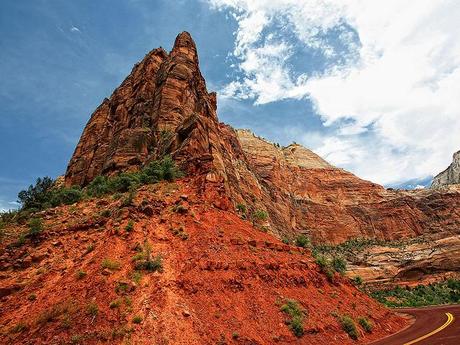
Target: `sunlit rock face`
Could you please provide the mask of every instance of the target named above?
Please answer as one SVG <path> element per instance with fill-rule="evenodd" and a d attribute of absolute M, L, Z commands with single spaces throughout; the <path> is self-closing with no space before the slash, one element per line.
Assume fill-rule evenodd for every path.
<path fill-rule="evenodd" d="M 448 168 L 436 176 L 433 180 L 431 188 L 440 188 L 446 186 L 456 185 L 460 184 L 460 151 L 453 154 L 453 161 Z"/>
<path fill-rule="evenodd" d="M 257 210 L 266 211 L 268 216 L 264 227 L 278 237 L 294 238 L 300 233 L 305 233 L 315 242 L 339 243 L 352 238 L 374 238 L 392 240 L 418 236 L 422 234 L 460 233 L 460 194 L 454 190 L 447 191 L 434 189 L 419 191 L 388 190 L 377 184 L 363 180 L 344 170 L 333 166 L 311 151 L 297 144 L 281 147 L 257 136 L 248 130 L 236 130 L 218 121 L 216 110 L 216 94 L 207 92 L 205 81 L 200 71 L 196 46 L 189 34 L 184 32 L 179 34 L 170 53 L 161 48 L 152 50 L 141 62 L 135 65 L 131 73 L 114 93 L 99 106 L 90 118 L 68 167 L 65 179 L 67 185 L 86 185 L 96 176 L 102 174 L 110 175 L 123 171 L 135 170 L 151 160 L 169 153 L 199 187 L 202 192 L 219 190 L 218 201 L 225 197 L 230 201 L 219 207 L 232 207 L 242 203 L 247 207 L 247 219 Z M 446 176 L 458 176 L 458 152 L 452 166 Z"/>

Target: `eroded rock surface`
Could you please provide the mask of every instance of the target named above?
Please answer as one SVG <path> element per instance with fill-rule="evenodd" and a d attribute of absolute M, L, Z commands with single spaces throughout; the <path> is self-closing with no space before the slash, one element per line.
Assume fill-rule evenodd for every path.
<path fill-rule="evenodd" d="M 453 189 L 444 191 L 426 190 L 403 191 L 399 190 L 388 190 L 377 184 L 363 180 L 344 170 L 332 166 L 309 150 L 297 145 L 281 148 L 245 130 L 237 132 L 239 140 L 249 162 L 249 167 L 257 179 L 257 186 L 261 189 L 252 195 L 256 200 L 255 207 L 265 207 L 268 211 L 273 230 L 281 236 L 302 232 L 307 234 L 316 242 L 339 243 L 351 238 L 375 238 L 385 240 L 393 240 L 425 234 L 440 233 L 451 234 L 460 232 L 460 193 Z"/>
<path fill-rule="evenodd" d="M 447 186 L 460 184 L 460 151 L 453 154 L 453 161 L 449 167 L 434 178 L 432 184 L 431 188 L 440 188 L 444 186 Z"/>
<path fill-rule="evenodd" d="M 170 153 L 186 173 L 193 178 L 192 182 L 197 190 L 214 200 L 214 206 L 223 210 L 232 210 L 239 204 L 246 205 L 247 212 L 241 216 L 251 220 L 257 210 L 267 211 L 268 218 L 263 224 L 263 228 L 278 237 L 293 239 L 300 233 L 308 234 L 314 242 L 337 244 L 352 238 L 372 238 L 391 240 L 435 234 L 438 238 L 454 236 L 460 234 L 460 190 L 455 188 L 414 191 L 388 190 L 377 184 L 363 180 L 344 170 L 333 166 L 311 151 L 297 144 L 281 147 L 256 136 L 247 130 L 235 130 L 229 126 L 218 122 L 216 111 L 216 94 L 207 91 L 205 81 L 200 71 L 196 46 L 189 34 L 184 32 L 178 36 L 170 53 L 161 48 L 153 50 L 136 66 L 118 89 L 96 109 L 86 127 L 68 167 L 65 179 L 67 185 L 86 185 L 97 175 L 137 169 L 147 162 Z M 455 181 L 459 154 L 447 174 L 448 181 Z"/>
<path fill-rule="evenodd" d="M 460 236 L 456 235 L 434 239 L 425 239 L 409 244 L 396 247 L 392 246 L 379 245 L 371 246 L 360 253 L 348 258 L 350 262 L 348 275 L 352 276 L 359 276 L 365 281 L 375 287 L 384 287 L 390 285 L 412 285 L 425 284 L 450 278 L 460 279 Z"/>

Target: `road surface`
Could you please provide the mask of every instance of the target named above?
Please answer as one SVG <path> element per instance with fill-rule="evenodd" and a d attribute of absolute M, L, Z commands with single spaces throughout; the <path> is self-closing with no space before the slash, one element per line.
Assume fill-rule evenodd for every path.
<path fill-rule="evenodd" d="M 443 306 L 416 308 L 411 308 L 397 309 L 397 312 L 409 314 L 415 317 L 415 322 L 408 328 L 400 332 L 376 342 L 370 343 L 373 345 L 410 345 L 414 344 L 419 345 L 460 345 L 460 305 L 451 305 L 449 306 Z"/>

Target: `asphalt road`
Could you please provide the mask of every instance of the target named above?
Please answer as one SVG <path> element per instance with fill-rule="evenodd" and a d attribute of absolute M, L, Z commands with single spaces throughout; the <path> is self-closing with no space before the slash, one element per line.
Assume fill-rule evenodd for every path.
<path fill-rule="evenodd" d="M 410 345 L 414 344 L 419 345 L 460 345 L 460 305 L 451 305 L 445 306 L 397 309 L 397 312 L 408 314 L 415 317 L 415 322 L 408 328 L 398 333 L 373 343 L 371 345 Z"/>

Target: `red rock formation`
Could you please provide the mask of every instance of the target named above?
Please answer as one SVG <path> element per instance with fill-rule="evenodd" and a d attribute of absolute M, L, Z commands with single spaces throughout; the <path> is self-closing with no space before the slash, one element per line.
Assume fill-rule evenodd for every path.
<path fill-rule="evenodd" d="M 172 51 L 168 54 L 162 48 L 153 50 L 134 68 L 130 75 L 95 112 L 88 123 L 68 167 L 65 180 L 67 185 L 76 184 L 84 185 L 100 174 L 109 174 L 138 168 L 145 163 L 166 153 L 171 154 L 186 172 L 193 176 L 198 190 L 215 196 L 215 204 L 226 210 L 242 203 L 247 206 L 249 219 L 255 210 L 266 210 L 269 216 L 265 226 L 275 235 L 292 239 L 299 233 L 306 233 L 316 242 L 339 243 L 352 238 L 374 238 L 392 240 L 423 235 L 456 234 L 460 233 L 460 193 L 455 190 L 402 191 L 388 190 L 376 184 L 360 179 L 352 174 L 329 164 L 309 150 L 297 145 L 280 148 L 244 130 L 237 131 L 226 125 L 219 123 L 216 114 L 216 94 L 207 92 L 205 82 L 200 72 L 196 47 L 188 32 L 177 37 Z"/>
<path fill-rule="evenodd" d="M 87 199 L 73 206 L 63 206 L 42 212 L 38 215 L 44 219 L 44 231 L 33 239 L 27 238 L 21 247 L 7 246 L 17 238 L 9 235 L 0 244 L 0 344 L 139 344 L 165 344 L 192 345 L 233 343 L 258 345 L 273 344 L 363 344 L 395 332 L 406 325 L 407 321 L 394 314 L 351 285 L 347 279 L 335 274 L 333 283 L 316 265 L 308 250 L 284 244 L 274 237 L 255 228 L 232 211 L 216 208 L 214 195 L 198 194 L 193 178 L 180 181 L 143 186 L 137 192 L 130 207 L 124 207 L 110 196 L 100 199 Z M 305 312 L 303 323 L 305 334 L 298 339 L 285 323 L 288 316 L 279 309 L 286 299 L 294 299 Z M 145 251 L 148 242 L 151 257 L 162 256 L 162 271 L 136 270 L 136 256 Z M 350 315 L 356 322 L 359 334 L 359 341 L 352 340 L 340 326 L 340 315 Z M 356 321 L 365 316 L 375 325 L 372 333 L 365 333 Z M 5 230 L 7 234 L 25 232 L 28 226 L 18 224 Z M 173 211 L 178 204 L 182 205 L 184 212 Z M 124 230 L 131 220 L 131 231 Z"/>
<path fill-rule="evenodd" d="M 207 136 L 208 122 L 217 123 L 216 110 L 216 94 L 207 92 L 205 83 L 198 66 L 198 58 L 195 44 L 188 33 L 184 32 L 177 37 L 172 51 L 168 54 L 161 48 L 152 50 L 140 63 L 135 65 L 131 73 L 113 93 L 110 99 L 106 99 L 96 110 L 86 126 L 68 167 L 65 178 L 67 185 L 85 185 L 98 175 L 136 169 L 146 162 L 168 152 L 174 152 L 188 163 L 205 159 L 211 150 Z M 187 153 L 183 152 L 186 145 Z M 191 170 L 190 163 L 187 167 Z"/>

